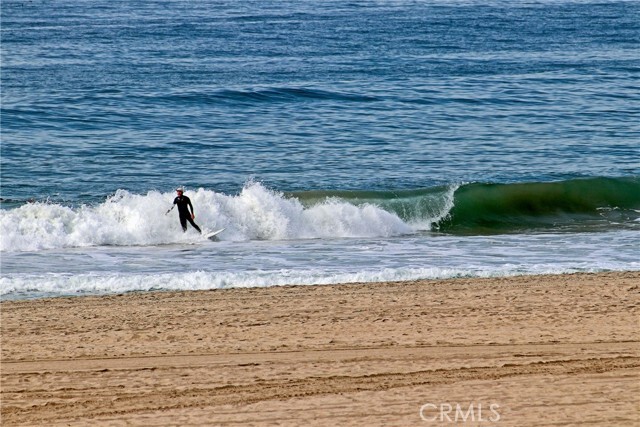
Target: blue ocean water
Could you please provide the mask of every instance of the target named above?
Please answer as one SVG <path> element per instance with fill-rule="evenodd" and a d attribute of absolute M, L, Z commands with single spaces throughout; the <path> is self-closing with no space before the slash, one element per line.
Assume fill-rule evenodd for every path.
<path fill-rule="evenodd" d="M 7 0 L 1 5 L 1 262 L 0 292 L 6 298 L 160 289 L 185 289 L 561 272 L 640 269 L 640 74 L 640 1 L 349 1 L 191 1 Z M 180 184 L 194 203 L 197 223 L 207 230 L 226 227 L 218 242 L 209 242 L 192 230 L 182 234 L 176 213 L 165 215 Z"/>

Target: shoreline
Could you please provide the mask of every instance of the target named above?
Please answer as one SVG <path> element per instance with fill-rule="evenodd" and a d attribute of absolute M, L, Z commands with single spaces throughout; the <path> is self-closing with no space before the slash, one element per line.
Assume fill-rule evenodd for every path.
<path fill-rule="evenodd" d="M 480 422 L 514 425 L 572 424 L 581 423 L 637 425 L 640 390 L 640 271 L 428 280 L 327 285 L 296 285 L 192 291 L 165 291 L 1 301 L 2 339 L 2 425 L 170 424 L 281 425 L 433 425 L 454 417 L 457 405 Z M 477 410 L 484 405 L 484 419 L 479 420 Z"/>
<path fill-rule="evenodd" d="M 583 271 L 542 273 L 517 273 L 493 276 L 463 276 L 436 278 L 418 279 L 383 280 L 337 282 L 339 283 L 300 283 L 274 284 L 254 286 L 243 286 L 224 288 L 196 289 L 166 289 L 111 291 L 92 292 L 77 294 L 58 294 L 41 296 L 13 297 L 0 296 L 0 304 L 5 303 L 49 300 L 73 298 L 95 298 L 115 296 L 121 296 L 142 295 L 152 293 L 174 293 L 227 292 L 240 291 L 250 289 L 313 287 L 319 286 L 326 287 L 359 286 L 392 284 L 413 283 L 419 282 L 424 283 L 451 282 L 470 280 L 486 281 L 506 279 L 515 279 L 523 277 L 541 278 L 548 277 L 582 275 L 600 275 L 634 273 L 640 273 L 640 270 L 603 270 L 605 271 L 587 272 Z"/>

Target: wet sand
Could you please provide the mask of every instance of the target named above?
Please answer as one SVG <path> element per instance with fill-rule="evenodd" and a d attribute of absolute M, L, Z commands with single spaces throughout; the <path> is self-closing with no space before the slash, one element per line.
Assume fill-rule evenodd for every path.
<path fill-rule="evenodd" d="M 400 425 L 498 425 L 502 426 L 585 425 L 640 426 L 640 272 L 614 272 L 610 273 L 314 286 L 300 286 L 185 292 L 165 292 L 1 302 L 1 425 Z"/>

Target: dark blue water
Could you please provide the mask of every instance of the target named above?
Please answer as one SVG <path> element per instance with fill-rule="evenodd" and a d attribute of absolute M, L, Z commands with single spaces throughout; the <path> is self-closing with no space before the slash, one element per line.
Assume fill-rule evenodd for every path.
<path fill-rule="evenodd" d="M 586 176 L 624 176 L 640 174 L 640 95 L 639 88 L 640 2 L 389 2 L 153 1 L 34 1 L 3 1 L 2 12 L 2 198 L 16 200 L 99 201 L 119 188 L 141 193 L 151 189 L 170 190 L 178 183 L 236 193 L 251 176 L 278 190 L 417 188 L 462 181 L 544 181 Z"/>
<path fill-rule="evenodd" d="M 242 286 L 467 275 L 488 275 L 640 268 L 635 253 L 640 210 L 640 62 L 640 2 L 514 1 L 200 1 L 4 0 L 1 9 L 1 171 L 3 276 L 0 291 L 18 296 L 116 290 Z M 211 263 L 211 247 L 194 234 L 182 235 L 176 218 L 164 216 L 176 186 L 184 184 L 197 209 L 197 220 L 205 229 L 228 227 L 222 242 L 236 242 Z M 195 284 L 165 265 L 178 258 L 189 271 L 205 273 Z M 548 255 L 542 247 L 562 247 L 563 259 Z M 491 235 L 506 233 L 497 244 Z"/>

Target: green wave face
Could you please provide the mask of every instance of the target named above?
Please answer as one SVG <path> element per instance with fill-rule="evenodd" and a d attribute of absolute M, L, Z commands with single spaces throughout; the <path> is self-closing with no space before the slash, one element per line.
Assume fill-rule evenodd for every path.
<path fill-rule="evenodd" d="M 449 212 L 453 203 L 453 196 L 457 186 L 442 186 L 422 189 L 387 191 L 368 191 L 356 190 L 352 191 L 326 190 L 297 192 L 287 193 L 287 196 L 297 198 L 304 206 L 309 207 L 322 203 L 341 202 L 349 203 L 358 206 L 373 205 L 395 214 L 404 221 L 419 229 L 429 230 Z"/>
<path fill-rule="evenodd" d="M 544 231 L 602 231 L 621 228 L 640 229 L 640 177 L 624 178 L 601 178 L 575 179 L 557 182 L 497 184 L 475 183 L 458 186 L 446 186 L 423 189 L 395 191 L 307 191 L 287 194 L 300 200 L 303 205 L 310 207 L 320 203 L 343 202 L 357 205 L 372 204 L 395 214 L 418 230 L 428 230 L 445 233 L 469 235 L 520 232 L 535 230 Z"/>
<path fill-rule="evenodd" d="M 437 223 L 435 228 L 441 232 L 468 234 L 479 234 L 513 232 L 539 229 L 553 231 L 577 231 L 604 230 L 623 227 L 640 228 L 640 178 L 591 178 L 544 183 L 500 184 L 485 184 L 475 183 L 462 186 L 455 193 L 453 207 L 446 217 Z"/>

